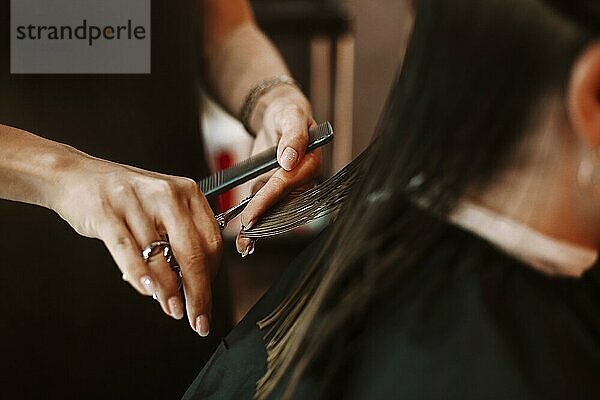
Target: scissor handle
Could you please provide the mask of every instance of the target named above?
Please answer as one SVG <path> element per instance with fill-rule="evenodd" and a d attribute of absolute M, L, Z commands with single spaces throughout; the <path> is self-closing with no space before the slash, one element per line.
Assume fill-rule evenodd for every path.
<path fill-rule="evenodd" d="M 255 195 L 252 195 L 243 200 L 238 204 L 232 207 L 224 212 L 219 214 L 215 217 L 219 226 L 221 230 L 224 230 L 228 223 L 242 212 L 253 197 Z"/>

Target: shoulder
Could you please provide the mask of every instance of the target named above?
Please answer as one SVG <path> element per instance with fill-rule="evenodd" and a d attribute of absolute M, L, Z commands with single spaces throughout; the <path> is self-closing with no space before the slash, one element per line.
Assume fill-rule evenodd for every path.
<path fill-rule="evenodd" d="M 453 238 L 434 252 L 419 266 L 420 270 L 378 299 L 372 306 L 362 330 L 351 345 L 353 355 L 347 381 L 350 398 L 493 399 L 571 396 L 579 392 L 580 399 L 600 390 L 600 386 L 592 372 L 600 369 L 600 301 L 590 296 L 597 268 L 585 279 L 579 281 L 554 279 L 541 275 L 498 251 L 486 243 L 461 231 L 452 229 Z"/>

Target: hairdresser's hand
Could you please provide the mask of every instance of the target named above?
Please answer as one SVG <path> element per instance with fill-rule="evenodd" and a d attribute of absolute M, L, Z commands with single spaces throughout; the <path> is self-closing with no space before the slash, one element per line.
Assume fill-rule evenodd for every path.
<path fill-rule="evenodd" d="M 283 85 L 268 92 L 262 100 L 266 106 L 262 115 L 260 128 L 253 146 L 253 155 L 273 146 L 277 145 L 277 157 L 281 167 L 254 180 L 251 184 L 251 191 L 256 194 L 242 213 L 241 218 L 242 225 L 247 228 L 251 227 L 266 210 L 294 189 L 306 184 L 314 179 L 320 171 L 321 155 L 319 150 L 305 154 L 308 143 L 308 129 L 315 124 L 309 102 L 301 92 L 295 86 Z M 236 245 L 238 252 L 245 256 L 253 251 L 253 244 L 251 240 L 237 236 Z"/>
<path fill-rule="evenodd" d="M 176 319 L 184 318 L 184 309 L 177 285 L 176 275 L 170 268 L 162 254 L 151 257 L 147 264 L 143 259 L 140 251 L 152 242 L 160 240 L 162 234 L 168 234 L 172 250 L 182 270 L 187 313 L 191 327 L 204 337 L 208 334 L 211 311 L 211 279 L 214 274 L 221 248 L 221 235 L 213 214 L 205 198 L 192 180 L 150 172 L 97 159 L 78 152 L 76 161 L 70 162 L 58 181 L 60 188 L 52 201 L 51 207 L 81 235 L 102 240 L 107 247 L 127 281 L 140 293 L 147 296 L 156 295 L 164 312 Z"/>

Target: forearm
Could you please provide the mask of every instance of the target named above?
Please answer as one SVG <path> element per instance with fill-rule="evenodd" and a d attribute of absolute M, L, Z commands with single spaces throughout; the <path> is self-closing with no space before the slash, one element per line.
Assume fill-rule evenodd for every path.
<path fill-rule="evenodd" d="M 246 97 L 257 84 L 264 80 L 283 75 L 289 75 L 289 70 L 275 47 L 253 22 L 245 22 L 224 38 L 220 46 L 213 48 L 212 55 L 207 58 L 207 77 L 216 96 L 227 109 L 235 116 L 239 118 Z M 299 89 L 290 85 L 283 85 L 276 88 L 271 89 L 258 99 L 250 118 L 249 125 L 255 132 L 261 128 L 262 117 L 265 107 L 270 101 L 270 97 L 280 95 L 282 91 L 287 91 L 289 96 L 297 97 L 297 103 L 309 108 L 308 103 Z"/>
<path fill-rule="evenodd" d="M 0 125 L 0 198 L 40 205 L 51 208 L 54 195 L 58 188 L 62 173 L 73 164 L 75 158 L 85 155 L 68 146 L 39 137 L 25 131 L 3 125 Z"/>
<path fill-rule="evenodd" d="M 245 21 L 218 41 L 211 38 L 212 32 L 206 32 L 206 73 L 212 88 L 219 99 L 234 115 L 238 115 L 247 93 L 260 81 L 271 77 L 290 73 L 281 57 L 273 45 L 252 21 Z"/>

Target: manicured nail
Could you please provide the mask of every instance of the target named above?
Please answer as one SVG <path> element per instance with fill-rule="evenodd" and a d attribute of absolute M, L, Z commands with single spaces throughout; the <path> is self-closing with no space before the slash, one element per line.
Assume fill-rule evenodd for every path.
<path fill-rule="evenodd" d="M 241 257 L 244 258 L 249 255 L 250 246 L 247 246 L 243 252 L 241 253 Z"/>
<path fill-rule="evenodd" d="M 244 250 L 241 252 L 242 258 L 243 258 L 254 253 L 255 243 L 255 239 L 250 239 Z"/>
<path fill-rule="evenodd" d="M 282 154 L 281 158 L 280 159 L 280 165 L 286 170 L 292 170 L 296 163 L 298 157 L 298 153 L 292 148 L 291 147 L 287 147 Z"/>
<path fill-rule="evenodd" d="M 152 280 L 149 276 L 144 276 L 140 278 L 140 281 L 144 289 L 148 295 L 154 295 L 157 291 L 155 286 Z"/>
<path fill-rule="evenodd" d="M 128 281 L 128 278 L 126 274 L 123 274 L 122 276 L 122 280 L 124 281 Z"/>
<path fill-rule="evenodd" d="M 255 250 L 255 240 L 253 239 L 251 239 L 249 243 L 246 247 L 244 251 L 242 253 L 242 258 L 253 254 Z"/>
<path fill-rule="evenodd" d="M 198 334 L 202 337 L 207 337 L 210 331 L 208 317 L 205 315 L 201 315 L 197 317 L 196 322 L 196 330 Z"/>
<path fill-rule="evenodd" d="M 183 318 L 183 307 L 181 301 L 178 296 L 174 296 L 168 299 L 168 305 L 169 311 L 171 316 L 176 319 L 179 320 Z"/>

